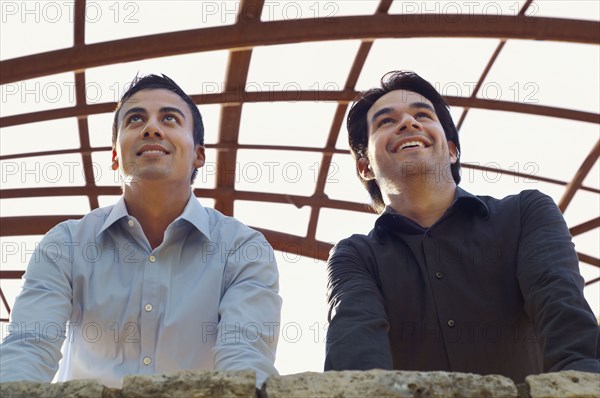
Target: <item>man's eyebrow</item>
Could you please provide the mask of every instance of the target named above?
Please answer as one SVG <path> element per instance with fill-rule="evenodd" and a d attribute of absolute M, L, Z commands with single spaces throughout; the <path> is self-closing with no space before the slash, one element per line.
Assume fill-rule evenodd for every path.
<path fill-rule="evenodd" d="M 379 110 L 371 117 L 370 124 L 374 123 L 374 122 L 377 118 L 383 114 L 391 113 L 394 110 L 390 107 L 386 107 Z"/>
<path fill-rule="evenodd" d="M 179 109 L 175 107 L 163 107 L 158 111 L 161 113 L 176 113 L 180 114 L 185 120 L 185 114 Z M 147 109 L 140 107 L 133 107 L 128 110 L 123 114 L 123 118 L 132 113 L 147 113 Z"/>
<path fill-rule="evenodd" d="M 129 109 L 122 115 L 123 119 L 128 115 L 132 113 L 145 113 L 147 112 L 146 109 L 145 109 L 141 107 L 134 107 Z"/>
<path fill-rule="evenodd" d="M 429 104 L 424 102 L 415 102 L 410 104 L 409 103 L 409 108 L 412 109 L 426 109 L 435 113 L 435 109 Z M 380 115 L 391 113 L 394 109 L 390 107 L 384 107 L 376 112 L 372 117 L 370 121 L 371 125 Z"/>
<path fill-rule="evenodd" d="M 409 108 L 413 109 L 416 108 L 424 108 L 429 110 L 433 112 L 435 112 L 435 110 L 430 104 L 423 102 L 414 102 L 409 105 Z"/>
<path fill-rule="evenodd" d="M 183 112 L 179 109 L 175 107 L 164 107 L 160 108 L 160 113 L 176 113 L 180 114 L 185 120 L 185 116 Z"/>

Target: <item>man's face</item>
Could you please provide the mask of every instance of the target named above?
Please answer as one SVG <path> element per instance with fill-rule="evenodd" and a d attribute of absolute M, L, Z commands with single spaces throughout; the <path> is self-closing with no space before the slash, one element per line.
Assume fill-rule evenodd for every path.
<path fill-rule="evenodd" d="M 120 110 L 118 120 L 118 133 L 116 145 L 116 149 L 120 170 L 127 183 L 139 182 L 147 180 L 184 181 L 190 185 L 191 176 L 194 169 L 202 166 L 204 161 L 204 149 L 200 144 L 194 145 L 193 134 L 193 121 L 191 112 L 187 104 L 177 94 L 165 89 L 149 89 L 140 91 L 135 94 L 126 101 Z"/>
<path fill-rule="evenodd" d="M 367 159 L 359 160 L 357 164 L 361 177 L 367 180 L 376 179 L 383 193 L 394 193 L 407 179 L 416 176 L 424 180 L 433 178 L 442 182 L 453 181 L 450 165 L 456 162 L 456 148 L 453 142 L 447 142 L 444 131 L 431 102 L 420 94 L 405 90 L 395 90 L 384 95 L 373 104 L 367 113 L 367 123 L 369 131 Z"/>

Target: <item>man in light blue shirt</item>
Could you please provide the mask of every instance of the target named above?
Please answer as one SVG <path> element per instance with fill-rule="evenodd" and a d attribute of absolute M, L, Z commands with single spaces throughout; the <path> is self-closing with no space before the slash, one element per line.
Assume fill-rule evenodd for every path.
<path fill-rule="evenodd" d="M 15 303 L 7 329 L 9 334 L 0 346 L 0 381 L 31 380 L 51 382 L 57 372 L 57 381 L 95 377 L 108 386 L 118 387 L 124 375 L 163 373 L 186 369 L 209 370 L 255 370 L 259 387 L 269 375 L 277 373 L 274 363 L 280 321 L 281 299 L 278 294 L 278 272 L 272 249 L 263 236 L 234 219 L 200 204 L 190 189 L 198 170 L 204 164 L 203 123 L 197 107 L 175 82 L 165 76 L 150 75 L 135 80 L 118 104 L 113 125 L 113 170 L 119 170 L 123 178 L 123 195 L 115 205 L 94 210 L 81 219 L 63 222 L 47 233 L 33 254 L 24 277 L 24 286 Z"/>

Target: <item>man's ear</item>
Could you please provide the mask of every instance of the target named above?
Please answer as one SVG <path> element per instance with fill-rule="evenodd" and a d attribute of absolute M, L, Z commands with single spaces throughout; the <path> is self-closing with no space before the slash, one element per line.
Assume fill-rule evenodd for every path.
<path fill-rule="evenodd" d="M 368 159 L 366 157 L 362 157 L 357 161 L 356 166 L 358 171 L 361 178 L 366 181 L 374 179 L 375 177 L 369 163 Z"/>
<path fill-rule="evenodd" d="M 458 158 L 458 151 L 454 142 L 452 141 L 448 141 L 449 154 L 450 156 L 451 164 L 455 164 L 457 162 Z"/>
<path fill-rule="evenodd" d="M 203 145 L 197 144 L 196 143 L 195 148 L 194 168 L 202 168 L 205 162 L 205 149 Z"/>
<path fill-rule="evenodd" d="M 115 148 L 113 148 L 112 151 L 112 160 L 111 169 L 115 171 L 118 170 L 119 165 L 117 157 L 117 153 Z"/>

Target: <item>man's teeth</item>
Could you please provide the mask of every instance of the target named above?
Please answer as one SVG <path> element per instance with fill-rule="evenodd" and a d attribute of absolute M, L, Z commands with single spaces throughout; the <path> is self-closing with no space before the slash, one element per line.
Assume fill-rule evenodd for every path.
<path fill-rule="evenodd" d="M 160 150 L 145 150 L 141 153 L 144 154 L 165 154 L 165 152 Z"/>
<path fill-rule="evenodd" d="M 402 150 L 408 147 L 412 147 L 416 146 L 420 147 L 424 147 L 424 146 L 423 142 L 419 141 L 410 141 L 402 144 L 398 150 Z"/>

